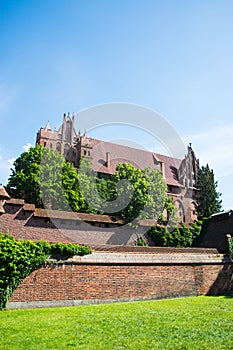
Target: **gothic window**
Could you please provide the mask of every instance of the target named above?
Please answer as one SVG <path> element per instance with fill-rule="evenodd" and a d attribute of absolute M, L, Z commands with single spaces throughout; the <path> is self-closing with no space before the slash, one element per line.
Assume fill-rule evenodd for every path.
<path fill-rule="evenodd" d="M 66 125 L 66 129 L 65 140 L 69 142 L 71 142 L 71 122 L 67 122 Z"/>
<path fill-rule="evenodd" d="M 61 153 L 61 145 L 58 141 L 56 145 L 56 150 L 57 152 Z"/>
<path fill-rule="evenodd" d="M 64 148 L 64 157 L 66 158 L 68 154 L 69 150 L 69 146 L 67 143 Z"/>

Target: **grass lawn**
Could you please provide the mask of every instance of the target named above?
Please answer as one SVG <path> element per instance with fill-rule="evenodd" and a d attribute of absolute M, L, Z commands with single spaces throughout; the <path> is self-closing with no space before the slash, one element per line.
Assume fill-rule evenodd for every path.
<path fill-rule="evenodd" d="M 142 350 L 147 349 L 180 349 L 200 350 L 204 349 L 213 350 L 233 349 L 233 298 L 227 297 L 192 297 L 188 298 L 112 304 L 46 309 L 14 310 L 0 312 L 0 350 L 23 350 L 34 349 L 42 350 L 91 349 L 95 350 L 100 349 L 138 349 Z"/>

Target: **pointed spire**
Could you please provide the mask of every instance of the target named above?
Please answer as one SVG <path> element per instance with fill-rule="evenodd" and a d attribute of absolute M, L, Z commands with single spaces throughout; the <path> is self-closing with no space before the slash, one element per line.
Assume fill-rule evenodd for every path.
<path fill-rule="evenodd" d="M 46 132 L 51 131 L 52 131 L 49 121 L 48 121 L 46 125 L 45 130 Z"/>

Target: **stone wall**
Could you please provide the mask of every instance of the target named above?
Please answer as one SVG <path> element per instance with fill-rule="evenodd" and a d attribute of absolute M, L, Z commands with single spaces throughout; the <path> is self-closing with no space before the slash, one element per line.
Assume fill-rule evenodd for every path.
<path fill-rule="evenodd" d="M 215 247 L 221 252 L 227 251 L 228 246 L 227 241 L 227 237 L 226 237 L 229 233 L 233 238 L 233 211 L 229 209 L 229 211 L 212 215 L 212 217 L 206 221 L 204 231 L 203 229 L 203 234 L 200 240 L 199 245 L 203 247 L 207 247 L 210 248 Z"/>
<path fill-rule="evenodd" d="M 146 249 L 140 253 L 138 247 L 136 253 L 130 252 L 117 252 L 115 247 L 113 251 L 98 251 L 83 257 L 75 257 L 58 265 L 44 267 L 34 272 L 26 278 L 10 299 L 9 308 L 46 307 L 122 301 L 126 301 L 202 295 L 217 295 L 233 293 L 233 283 L 232 279 L 233 265 L 227 258 L 210 250 L 189 252 L 184 249 L 177 251 L 173 249 L 162 252 Z"/>

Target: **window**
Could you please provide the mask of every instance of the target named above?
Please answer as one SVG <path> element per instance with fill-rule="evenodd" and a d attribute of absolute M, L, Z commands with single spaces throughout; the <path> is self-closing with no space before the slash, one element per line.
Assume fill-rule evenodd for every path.
<path fill-rule="evenodd" d="M 69 150 L 69 146 L 67 143 L 64 148 L 64 157 L 67 157 Z"/>
<path fill-rule="evenodd" d="M 65 140 L 69 142 L 71 142 L 71 122 L 67 122 L 66 125 L 66 129 Z"/>
<path fill-rule="evenodd" d="M 61 144 L 59 142 L 56 144 L 56 148 L 57 152 L 61 153 Z"/>

